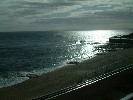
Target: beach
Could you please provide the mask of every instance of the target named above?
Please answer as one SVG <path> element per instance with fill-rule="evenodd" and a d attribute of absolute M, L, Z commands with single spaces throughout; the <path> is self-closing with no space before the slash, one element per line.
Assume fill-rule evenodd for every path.
<path fill-rule="evenodd" d="M 129 63 L 132 63 L 133 53 L 133 49 L 131 48 L 129 49 L 121 49 L 113 52 L 105 53 L 98 55 L 93 58 L 86 60 L 78 64 L 69 64 L 52 72 L 46 73 L 36 78 L 30 78 L 30 79 L 18 84 L 11 86 L 5 87 L 0 89 L 0 98 L 2 98 L 2 100 L 31 100 L 35 98 L 55 91 L 72 85 L 85 80 L 86 75 L 90 75 L 97 73 L 97 70 L 104 67 L 106 68 L 114 65 L 110 65 L 115 63 L 115 67 L 116 66 L 124 66 Z M 86 76 L 88 77 L 90 76 Z M 107 66 L 108 65 L 110 66 Z"/>
<path fill-rule="evenodd" d="M 133 98 L 133 78 L 132 80 L 133 74 L 133 68 L 132 68 L 128 70 L 126 70 L 120 73 L 99 81 L 95 83 L 81 88 L 71 92 L 64 94 L 60 96 L 55 97 L 54 100 L 132 100 Z"/>

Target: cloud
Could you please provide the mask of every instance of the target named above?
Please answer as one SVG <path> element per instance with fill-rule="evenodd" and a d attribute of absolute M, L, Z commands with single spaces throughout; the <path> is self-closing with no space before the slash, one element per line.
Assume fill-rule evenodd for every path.
<path fill-rule="evenodd" d="M 74 30 L 81 29 L 88 29 L 87 27 L 93 28 L 96 29 L 108 27 L 110 29 L 115 27 L 116 28 L 124 27 L 125 24 L 125 29 L 129 27 L 131 27 L 133 20 L 133 1 L 131 0 L 103 0 L 81 0 L 83 1 L 77 0 L 27 0 L 2 0 L 4 1 L 0 1 L 0 30 L 7 30 L 6 26 L 7 27 L 12 30 L 19 30 L 17 29 L 24 30 L 30 30 L 34 29 L 39 30 L 52 30 L 53 27 L 58 30 L 69 29 L 67 30 L 76 29 Z"/>

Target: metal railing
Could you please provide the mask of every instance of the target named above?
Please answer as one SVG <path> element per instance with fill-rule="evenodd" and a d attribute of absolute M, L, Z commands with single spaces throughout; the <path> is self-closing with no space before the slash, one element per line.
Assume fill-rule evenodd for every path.
<path fill-rule="evenodd" d="M 83 87 L 94 83 L 100 80 L 102 80 L 111 76 L 119 73 L 129 69 L 133 68 L 133 64 L 132 63 L 128 65 L 127 65 L 129 61 L 127 60 L 119 60 L 115 62 L 105 66 L 98 68 L 91 72 L 87 74 L 81 76 L 81 80 L 74 84 L 75 85 L 69 86 L 67 87 L 59 90 L 55 92 L 49 93 L 45 95 L 43 95 L 39 97 L 34 98 L 33 100 L 48 100 L 54 98 L 63 94 L 65 94 L 72 91 L 76 90 Z"/>

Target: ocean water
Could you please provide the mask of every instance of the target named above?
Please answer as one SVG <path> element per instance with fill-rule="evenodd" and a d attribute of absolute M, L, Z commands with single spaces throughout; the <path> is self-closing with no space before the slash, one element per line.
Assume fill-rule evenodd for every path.
<path fill-rule="evenodd" d="M 97 53 L 102 52 L 107 52 L 105 51 L 100 51 L 96 49 L 98 46 L 103 45 L 107 45 L 109 42 L 109 38 L 113 36 L 120 35 L 126 35 L 132 32 L 132 30 L 91 30 L 89 31 L 64 31 L 59 32 L 55 31 L 33 32 L 0 32 L 0 88 L 22 82 L 28 79 L 29 78 L 25 76 L 28 74 L 38 74 L 38 75 L 49 72 L 61 67 L 70 61 L 79 61 L 79 62 L 89 58 L 94 57 Z"/>

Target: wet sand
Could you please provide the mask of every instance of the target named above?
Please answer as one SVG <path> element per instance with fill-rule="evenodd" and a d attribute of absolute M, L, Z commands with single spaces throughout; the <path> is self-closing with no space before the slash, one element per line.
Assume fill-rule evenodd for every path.
<path fill-rule="evenodd" d="M 30 79 L 19 84 L 18 84 L 0 89 L 0 98 L 2 98 L 2 100 L 30 100 L 34 98 L 45 94 L 50 92 L 58 90 L 65 87 L 70 86 L 81 81 L 83 81 L 83 77 L 89 73 L 94 72 L 95 70 L 107 65 L 111 64 L 117 61 L 121 61 L 120 62 L 115 64 L 117 66 L 122 66 L 125 61 L 130 62 L 131 62 L 133 55 L 133 50 L 132 48 L 130 49 L 125 49 L 112 52 L 106 54 L 98 55 L 95 57 L 91 59 L 85 61 L 76 65 L 68 65 L 52 72 L 47 73 L 42 75 L 37 78 L 30 78 Z"/>

